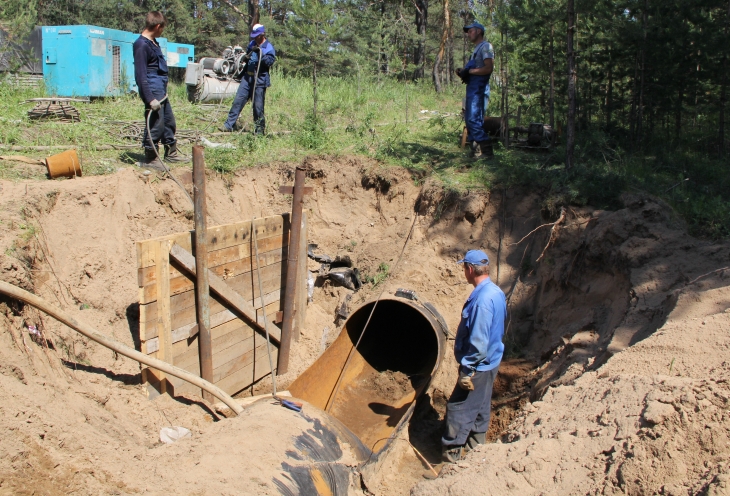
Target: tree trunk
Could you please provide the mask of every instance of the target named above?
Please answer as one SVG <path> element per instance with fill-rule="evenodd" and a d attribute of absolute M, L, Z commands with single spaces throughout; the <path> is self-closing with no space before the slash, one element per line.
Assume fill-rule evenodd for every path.
<path fill-rule="evenodd" d="M 508 45 L 509 41 L 507 28 L 505 26 L 504 39 L 504 44 L 502 50 L 504 53 L 503 64 L 503 72 L 504 82 L 503 86 L 504 90 L 504 104 L 505 108 L 504 119 L 504 125 L 506 130 L 505 137 L 505 146 L 509 147 L 510 143 L 509 132 L 510 127 L 509 122 L 509 76 L 508 69 L 509 65 L 508 56 Z"/>
<path fill-rule="evenodd" d="M 575 15 L 574 0 L 568 0 L 567 5 L 568 16 L 567 37 L 567 54 L 568 76 L 568 113 L 566 135 L 566 143 L 567 147 L 566 154 L 566 169 L 571 169 L 574 165 L 575 134 L 576 102 L 576 88 L 577 76 L 575 64 L 575 55 L 573 45 L 575 26 Z"/>
<path fill-rule="evenodd" d="M 255 24 L 259 23 L 260 17 L 260 13 L 259 4 L 258 0 L 248 0 L 248 12 L 250 17 L 249 24 L 249 29 L 251 29 Z"/>
<path fill-rule="evenodd" d="M 613 100 L 613 63 L 611 53 L 612 53 L 610 48 L 608 48 L 609 59 L 608 60 L 608 68 L 606 94 L 605 102 L 606 122 L 606 129 L 610 131 L 612 124 Z"/>
<path fill-rule="evenodd" d="M 721 85 L 718 133 L 719 146 L 718 150 L 720 159 L 724 158 L 725 150 L 725 106 L 727 99 L 727 83 L 728 75 L 727 52 L 724 50 L 721 68 L 722 75 L 721 80 Z M 725 39 L 727 39 L 730 26 L 730 0 L 729 1 L 724 31 Z"/>
<path fill-rule="evenodd" d="M 644 0 L 644 6 L 642 14 L 642 43 L 640 63 L 639 103 L 638 103 L 636 129 L 636 140 L 638 147 L 641 144 L 643 131 L 644 109 L 644 98 L 645 76 L 646 52 L 647 28 L 647 22 L 648 0 Z"/>
<path fill-rule="evenodd" d="M 681 116 L 682 112 L 683 92 L 683 84 L 678 84 L 678 91 L 677 102 L 675 110 L 675 138 L 678 143 L 680 138 L 681 133 L 682 123 Z"/>
<path fill-rule="evenodd" d="M 414 79 L 423 79 L 425 72 L 426 32 L 428 8 L 428 0 L 415 0 L 416 14 L 415 24 L 418 38 L 414 54 L 414 58 L 413 62 L 416 67 L 414 74 Z"/>
<path fill-rule="evenodd" d="M 313 117 L 315 124 L 317 120 L 317 105 L 318 101 L 317 88 L 317 65 L 316 60 L 313 60 L 313 65 L 312 63 L 313 69 L 312 77 L 313 87 Z"/>
<path fill-rule="evenodd" d="M 555 122 L 554 118 L 555 104 L 555 70 L 554 47 L 554 24 L 551 25 L 550 46 L 550 53 L 549 57 L 550 69 L 550 82 L 549 105 L 549 120 L 551 128 L 555 131 Z"/>
<path fill-rule="evenodd" d="M 449 0 L 443 0 L 443 4 L 444 26 L 439 49 L 433 68 L 432 75 L 435 88 L 438 93 L 442 92 L 441 79 L 441 67 L 446 54 L 451 25 L 449 7 Z M 446 66 L 447 74 L 449 69 L 447 61 Z M 447 76 L 443 79 L 449 78 Z"/>

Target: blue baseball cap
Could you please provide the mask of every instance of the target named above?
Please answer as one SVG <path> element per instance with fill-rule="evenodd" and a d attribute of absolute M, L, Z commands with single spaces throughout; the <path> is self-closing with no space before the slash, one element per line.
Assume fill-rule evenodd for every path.
<path fill-rule="evenodd" d="M 483 25 L 476 21 L 468 25 L 464 26 L 463 31 L 466 32 L 470 29 L 472 28 L 476 28 L 481 30 L 483 34 L 485 31 L 485 29 Z"/>
<path fill-rule="evenodd" d="M 457 264 L 467 263 L 474 266 L 484 266 L 489 265 L 489 260 L 487 255 L 484 251 L 480 250 L 469 250 L 463 259 L 458 261 Z"/>
<path fill-rule="evenodd" d="M 265 28 L 263 25 L 259 24 L 255 24 L 252 29 L 252 30 L 250 34 L 250 38 L 255 38 L 260 35 L 265 33 Z"/>

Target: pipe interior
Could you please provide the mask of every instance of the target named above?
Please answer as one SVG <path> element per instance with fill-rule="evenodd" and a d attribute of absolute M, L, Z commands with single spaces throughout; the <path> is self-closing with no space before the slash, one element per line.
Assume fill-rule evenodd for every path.
<path fill-rule="evenodd" d="M 436 365 L 438 358 L 438 339 L 432 323 L 422 314 L 407 303 L 395 300 L 381 300 L 377 304 L 371 320 L 357 349 L 366 361 L 375 369 L 380 372 L 388 370 L 402 372 L 408 376 L 419 375 L 429 376 Z M 374 304 L 370 303 L 357 310 L 347 321 L 347 333 L 352 342 L 356 343 L 363 330 Z"/>

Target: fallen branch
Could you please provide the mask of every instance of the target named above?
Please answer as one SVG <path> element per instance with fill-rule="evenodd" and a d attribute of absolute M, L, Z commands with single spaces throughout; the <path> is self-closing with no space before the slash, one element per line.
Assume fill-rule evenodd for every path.
<path fill-rule="evenodd" d="M 699 276 L 693 280 L 686 284 L 686 286 L 688 286 L 693 284 L 704 278 L 713 274 L 727 270 L 730 270 L 730 267 L 722 267 L 724 268 L 717 269 L 704 274 Z"/>
<path fill-rule="evenodd" d="M 120 354 L 168 374 L 186 381 L 208 392 L 219 399 L 238 415 L 243 412 L 243 408 L 229 395 L 213 384 L 185 370 L 153 357 L 146 355 L 100 333 L 87 324 L 78 321 L 64 311 L 54 307 L 43 299 L 31 293 L 6 282 L 0 280 L 0 293 L 31 305 L 46 313 L 85 336 L 110 349 Z"/>
<path fill-rule="evenodd" d="M 540 262 L 543 258 L 547 250 L 555 240 L 557 236 L 557 229 L 560 224 L 565 220 L 566 214 L 566 209 L 563 207 L 561 207 L 561 214 L 557 221 L 556 221 L 551 225 L 553 226 L 551 230 L 550 237 L 546 245 L 541 254 L 535 262 Z"/>

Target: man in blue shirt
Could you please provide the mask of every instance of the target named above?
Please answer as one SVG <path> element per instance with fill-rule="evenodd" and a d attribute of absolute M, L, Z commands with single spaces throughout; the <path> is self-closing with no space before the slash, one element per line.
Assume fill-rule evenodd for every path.
<path fill-rule="evenodd" d="M 490 420 L 492 388 L 504 350 L 502 342 L 506 312 L 506 298 L 502 290 L 489 279 L 489 258 L 482 250 L 470 250 L 459 263 L 464 265 L 464 277 L 475 288 L 464 305 L 454 344 L 454 354 L 459 366 L 459 378 L 447 404 L 446 427 L 442 440 L 442 452 L 444 461 L 454 463 L 461 458 L 463 451 L 485 443 Z"/>
<path fill-rule="evenodd" d="M 145 151 L 145 162 L 143 166 L 164 171 L 165 167 L 160 161 L 157 149 L 160 140 L 164 146 L 165 151 L 164 158 L 166 162 L 189 162 L 191 158 L 181 155 L 178 149 L 175 136 L 176 130 L 176 121 L 167 95 L 168 73 L 168 66 L 156 38 L 160 37 L 166 25 L 166 17 L 160 12 L 154 11 L 148 13 L 145 20 L 145 27 L 138 39 L 133 43 L 133 51 L 135 74 L 135 80 L 138 87 L 140 97 L 145 105 L 145 121 L 149 120 L 149 135 L 145 127 L 143 139 L 143 144 Z"/>
<path fill-rule="evenodd" d="M 276 53 L 274 47 L 265 37 L 265 27 L 260 24 L 255 24 L 250 34 L 252 40 L 247 47 L 247 53 L 245 57 L 246 69 L 241 81 L 228 116 L 227 120 L 220 130 L 224 132 L 231 132 L 239 129 L 237 123 L 238 118 L 247 100 L 253 99 L 253 113 L 255 129 L 255 134 L 265 134 L 265 119 L 264 110 L 266 89 L 271 85 L 269 71 L 276 61 Z"/>
<path fill-rule="evenodd" d="M 470 41 L 475 44 L 475 48 L 469 61 L 464 68 L 457 69 L 457 74 L 467 86 L 466 90 L 465 111 L 465 124 L 469 134 L 468 141 L 473 141 L 475 154 L 480 153 L 483 158 L 493 157 L 492 145 L 488 135 L 483 130 L 485 108 L 489 93 L 489 81 L 494 65 L 494 51 L 492 45 L 484 39 L 484 26 L 477 22 L 475 22 L 462 28 Z"/>

